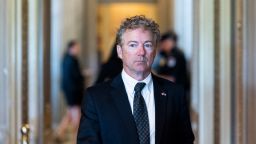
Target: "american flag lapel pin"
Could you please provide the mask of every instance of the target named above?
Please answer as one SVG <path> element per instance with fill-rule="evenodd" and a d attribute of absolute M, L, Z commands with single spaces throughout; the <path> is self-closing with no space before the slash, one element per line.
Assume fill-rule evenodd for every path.
<path fill-rule="evenodd" d="M 165 92 L 161 92 L 162 97 L 163 96 L 166 96 L 166 93 Z"/>

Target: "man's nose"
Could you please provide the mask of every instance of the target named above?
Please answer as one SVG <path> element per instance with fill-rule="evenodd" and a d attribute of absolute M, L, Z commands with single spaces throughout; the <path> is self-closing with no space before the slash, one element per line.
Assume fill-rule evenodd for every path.
<path fill-rule="evenodd" d="M 143 45 L 139 47 L 138 52 L 139 55 L 145 55 L 145 49 Z"/>

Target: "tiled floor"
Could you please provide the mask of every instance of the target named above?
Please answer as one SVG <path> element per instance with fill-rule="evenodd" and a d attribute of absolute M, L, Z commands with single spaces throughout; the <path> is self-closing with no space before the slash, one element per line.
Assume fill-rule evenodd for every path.
<path fill-rule="evenodd" d="M 71 130 L 72 129 L 68 129 L 66 133 L 63 137 L 62 139 L 55 138 L 57 137 L 53 134 L 50 134 L 52 135 L 48 137 L 50 137 L 47 143 L 48 144 L 75 144 L 75 142 L 72 142 L 72 138 L 73 134 Z"/>

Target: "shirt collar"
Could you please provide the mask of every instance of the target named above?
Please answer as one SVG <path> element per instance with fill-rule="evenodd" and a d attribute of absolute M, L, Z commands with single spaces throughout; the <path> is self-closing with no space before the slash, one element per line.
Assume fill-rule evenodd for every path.
<path fill-rule="evenodd" d="M 134 88 L 135 86 L 138 82 L 142 82 L 146 83 L 146 84 L 144 88 L 145 90 L 150 91 L 150 86 L 152 83 L 152 77 L 151 72 L 144 80 L 140 81 L 137 80 L 128 75 L 123 69 L 121 75 L 122 75 L 122 79 L 123 79 L 127 92 L 132 93 L 134 92 Z"/>

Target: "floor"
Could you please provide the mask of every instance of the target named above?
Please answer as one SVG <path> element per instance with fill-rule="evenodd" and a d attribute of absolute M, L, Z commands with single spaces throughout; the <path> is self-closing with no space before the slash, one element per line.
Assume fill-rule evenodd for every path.
<path fill-rule="evenodd" d="M 55 139 L 57 138 L 53 135 L 55 134 L 50 133 L 48 137 L 49 137 L 48 142 L 45 143 L 49 144 L 74 144 L 74 142 L 72 143 L 72 133 L 71 128 L 68 128 L 65 135 L 63 139 L 59 140 L 61 139 Z M 192 109 L 191 111 L 191 120 L 192 128 L 194 132 L 195 138 L 195 142 L 193 143 L 197 144 L 198 142 L 198 123 L 197 125 L 198 120 L 198 116 L 195 112 L 194 113 Z"/>
<path fill-rule="evenodd" d="M 45 143 L 50 144 L 75 144 L 75 142 L 72 143 L 72 132 L 69 128 L 66 133 L 63 137 L 63 138 L 60 139 L 58 138 L 53 134 L 50 135 L 48 140 L 49 141 Z"/>

